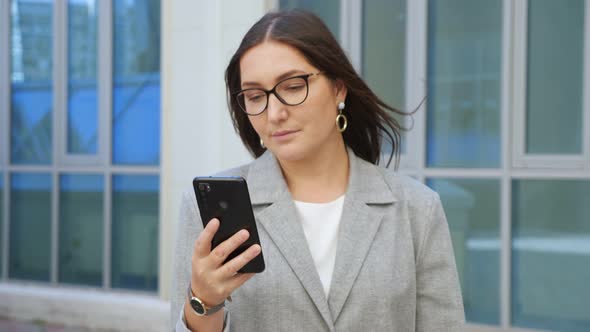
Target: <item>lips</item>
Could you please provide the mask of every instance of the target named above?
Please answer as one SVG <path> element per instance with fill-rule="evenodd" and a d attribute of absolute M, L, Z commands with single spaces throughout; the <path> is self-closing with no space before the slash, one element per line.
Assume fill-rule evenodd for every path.
<path fill-rule="evenodd" d="M 297 132 L 297 130 L 283 130 L 281 131 L 277 131 L 273 133 L 272 132 L 272 137 L 276 137 L 276 138 L 288 136 L 290 134 Z"/>
<path fill-rule="evenodd" d="M 278 143 L 287 142 L 294 138 L 297 132 L 298 134 L 299 130 L 279 130 L 281 131 L 276 131 L 271 134 L 272 140 Z"/>

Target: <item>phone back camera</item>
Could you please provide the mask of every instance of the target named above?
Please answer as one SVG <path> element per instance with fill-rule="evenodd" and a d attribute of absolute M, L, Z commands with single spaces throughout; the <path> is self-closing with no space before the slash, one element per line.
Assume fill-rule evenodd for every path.
<path fill-rule="evenodd" d="M 210 185 L 207 183 L 200 183 L 199 185 L 199 189 L 202 193 L 203 192 L 207 193 L 211 191 Z"/>

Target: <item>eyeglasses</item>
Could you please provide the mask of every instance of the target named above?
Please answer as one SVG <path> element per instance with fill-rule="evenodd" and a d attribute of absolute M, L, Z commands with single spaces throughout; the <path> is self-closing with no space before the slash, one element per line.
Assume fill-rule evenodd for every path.
<path fill-rule="evenodd" d="M 240 107 L 243 111 L 249 115 L 258 115 L 264 112 L 267 107 L 270 94 L 274 94 L 281 103 L 290 106 L 295 106 L 303 103 L 307 98 L 309 90 L 309 77 L 321 74 L 321 72 L 317 72 L 291 77 L 280 81 L 270 90 L 266 90 L 259 88 L 251 88 L 238 91 L 235 96 Z"/>

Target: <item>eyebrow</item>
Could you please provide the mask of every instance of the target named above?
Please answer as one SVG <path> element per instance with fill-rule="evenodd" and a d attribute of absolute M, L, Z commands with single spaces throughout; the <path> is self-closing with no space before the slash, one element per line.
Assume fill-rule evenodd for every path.
<path fill-rule="evenodd" d="M 280 75 L 275 78 L 275 82 L 279 82 L 281 80 L 285 78 L 287 78 L 296 74 L 305 74 L 306 72 L 302 70 L 294 69 L 286 72 Z M 241 84 L 242 88 L 249 86 L 261 86 L 261 84 L 257 82 L 244 82 Z"/>

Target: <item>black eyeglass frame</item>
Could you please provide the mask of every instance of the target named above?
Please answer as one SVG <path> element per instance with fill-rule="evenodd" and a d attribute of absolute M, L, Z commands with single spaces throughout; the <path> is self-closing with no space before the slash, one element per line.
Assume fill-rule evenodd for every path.
<path fill-rule="evenodd" d="M 316 76 L 322 74 L 322 72 L 318 72 L 314 73 L 311 73 L 294 76 L 283 79 L 276 84 L 271 90 L 267 90 L 260 88 L 250 88 L 241 90 L 234 93 L 233 95 L 236 99 L 237 104 L 242 110 L 242 111 L 248 115 L 255 116 L 262 114 L 267 109 L 269 100 L 271 94 L 275 95 L 279 101 L 285 105 L 290 106 L 296 106 L 301 104 L 305 102 L 308 96 L 309 92 L 309 78 L 312 76 Z M 301 78 L 305 81 L 306 85 L 306 91 L 305 96 L 301 102 L 293 104 L 287 102 L 276 92 L 276 88 L 281 84 L 288 80 L 295 79 L 297 78 Z M 251 91 L 254 90 L 263 91 L 266 95 L 266 103 L 264 108 L 260 112 L 256 113 L 248 113 L 245 108 L 239 101 L 240 95 L 247 91 Z"/>

